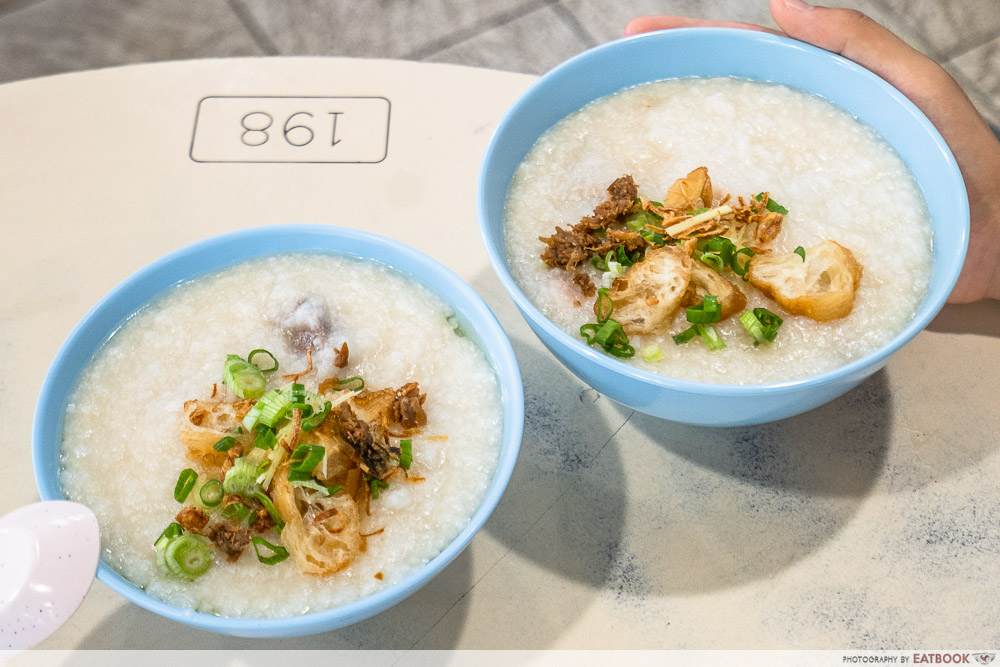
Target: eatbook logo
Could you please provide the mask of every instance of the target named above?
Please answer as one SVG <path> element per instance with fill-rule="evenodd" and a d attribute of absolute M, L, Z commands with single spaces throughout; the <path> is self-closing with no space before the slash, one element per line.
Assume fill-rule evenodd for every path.
<path fill-rule="evenodd" d="M 996 653 L 980 653 L 973 656 L 977 664 L 986 665 L 992 663 L 995 657 Z"/>

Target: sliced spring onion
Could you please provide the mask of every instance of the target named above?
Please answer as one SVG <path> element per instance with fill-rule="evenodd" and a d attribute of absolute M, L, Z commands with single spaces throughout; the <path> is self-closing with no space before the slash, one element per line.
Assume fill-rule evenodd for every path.
<path fill-rule="evenodd" d="M 293 452 L 289 462 L 291 471 L 296 472 L 311 474 L 322 460 L 325 455 L 325 448 L 319 445 L 299 444 Z"/>
<path fill-rule="evenodd" d="M 220 452 L 224 452 L 229 450 L 237 444 L 236 439 L 230 436 L 226 436 L 221 439 L 213 445 L 213 450 Z"/>
<path fill-rule="evenodd" d="M 731 267 L 736 274 L 742 277 L 744 281 L 748 281 L 749 277 L 748 272 L 751 259 L 755 254 L 753 250 L 749 248 L 741 248 L 732 255 Z M 741 263 L 739 259 L 741 255 L 746 255 L 747 259 L 745 262 Z"/>
<path fill-rule="evenodd" d="M 730 266 L 732 261 L 732 257 L 736 250 L 735 244 L 729 239 L 723 236 L 716 236 L 708 239 L 700 249 L 704 252 L 717 255 L 721 259 L 724 266 Z"/>
<path fill-rule="evenodd" d="M 274 448 L 277 442 L 277 437 L 275 431 L 263 424 L 259 424 L 254 427 L 255 437 L 253 447 L 266 450 L 270 450 Z"/>
<path fill-rule="evenodd" d="M 365 383 L 363 379 L 359 376 L 353 376 L 353 377 L 341 380 L 338 380 L 337 390 L 343 390 L 347 389 L 353 391 L 360 391 L 364 389 Z M 354 386 L 347 386 L 352 385 Z"/>
<path fill-rule="evenodd" d="M 247 358 L 248 362 L 257 366 L 263 374 L 268 374 L 277 371 L 279 366 L 277 359 L 272 353 L 264 349 L 258 349 L 251 351 Z M 272 360 L 273 364 L 270 368 L 260 368 L 260 366 L 253 361 L 254 356 L 258 354 L 265 354 Z"/>
<path fill-rule="evenodd" d="M 285 526 L 285 522 L 275 508 L 270 498 L 259 490 L 254 493 L 254 497 L 260 502 L 271 517 L 275 524 L 276 529 L 280 533 Z"/>
<path fill-rule="evenodd" d="M 224 506 L 222 513 L 225 518 L 233 520 L 237 523 L 240 523 L 248 517 L 251 512 L 250 508 L 241 502 L 237 502 Z"/>
<path fill-rule="evenodd" d="M 588 323 L 580 326 L 580 334 L 585 340 L 588 345 L 593 345 L 594 341 L 594 336 L 600 328 L 600 325 L 592 323 Z"/>
<path fill-rule="evenodd" d="M 261 408 L 257 421 L 269 427 L 274 427 L 287 413 L 291 408 L 293 402 L 287 393 L 279 390 L 272 390 L 263 396 L 258 402 Z"/>
<path fill-rule="evenodd" d="M 165 547 L 167 541 L 182 534 L 183 530 L 179 523 L 173 522 L 164 530 L 154 543 L 154 547 L 158 550 Z"/>
<path fill-rule="evenodd" d="M 309 417 L 302 420 L 301 427 L 303 431 L 312 431 L 320 426 L 329 414 L 332 408 L 332 404 L 330 401 L 326 401 L 322 410 Z"/>
<path fill-rule="evenodd" d="M 779 204 L 769 197 L 766 207 L 768 211 L 780 213 L 784 215 L 788 213 L 787 209 Z M 757 201 L 761 201 L 763 194 L 764 193 L 760 193 L 755 197 Z"/>
<path fill-rule="evenodd" d="M 170 539 L 160 553 L 162 553 L 162 562 L 168 572 L 177 577 L 191 581 L 207 572 L 212 562 L 212 554 L 209 540 L 203 536 L 192 533 L 186 533 Z"/>
<path fill-rule="evenodd" d="M 370 477 L 366 478 L 369 484 L 370 491 L 372 499 L 378 499 L 380 491 L 389 488 L 389 483 L 373 477 Z"/>
<path fill-rule="evenodd" d="M 637 250 L 631 256 L 626 252 L 624 246 L 619 246 L 617 249 L 617 260 L 619 264 L 625 267 L 629 267 L 641 260 L 641 251 Z"/>
<path fill-rule="evenodd" d="M 721 257 L 717 254 L 709 252 L 701 254 L 700 261 L 708 266 L 717 272 L 722 273 L 724 266 L 725 266 Z"/>
<path fill-rule="evenodd" d="M 763 329 L 766 340 L 771 341 L 775 339 L 777 332 L 783 321 L 778 315 L 765 308 L 754 308 L 753 313 L 761 324 Z"/>
<path fill-rule="evenodd" d="M 268 565 L 274 565 L 283 561 L 289 557 L 289 552 L 284 547 L 272 544 L 258 536 L 253 536 L 251 540 L 259 562 Z M 262 556 L 260 549 L 262 546 L 271 551 L 271 556 Z"/>
<path fill-rule="evenodd" d="M 708 324 L 698 324 L 694 325 L 699 329 L 698 333 L 706 344 L 710 351 L 714 351 L 720 349 L 725 348 L 726 344 L 712 326 Z"/>
<path fill-rule="evenodd" d="M 227 355 L 223 373 L 223 382 L 233 393 L 242 398 L 258 398 L 264 395 L 266 388 L 266 379 L 258 367 L 236 355 Z"/>
<path fill-rule="evenodd" d="M 739 316 L 739 321 L 754 339 L 754 345 L 756 346 L 767 341 L 766 340 L 763 327 L 758 319 L 751 311 L 746 311 Z"/>
<path fill-rule="evenodd" d="M 621 358 L 629 358 L 635 355 L 635 351 L 634 347 L 626 343 L 619 343 L 605 347 L 605 350 L 612 355 Z"/>
<path fill-rule="evenodd" d="M 343 487 L 342 485 L 338 485 L 332 486 L 325 487 L 329 495 L 332 496 L 339 492 Z"/>
<path fill-rule="evenodd" d="M 608 270 L 607 262 L 603 257 L 597 256 L 594 256 L 589 259 L 591 264 L 597 271 L 604 273 Z"/>
<path fill-rule="evenodd" d="M 206 482 L 201 488 L 199 494 L 202 504 L 206 507 L 210 508 L 217 507 L 221 502 L 224 495 L 223 485 L 219 480 L 213 479 Z"/>
<path fill-rule="evenodd" d="M 697 325 L 692 325 L 692 326 L 680 333 L 672 337 L 676 345 L 680 345 L 688 342 L 698 335 Z"/>
<path fill-rule="evenodd" d="M 800 246 L 798 246 L 793 252 L 801 257 L 802 261 L 805 262 L 806 260 L 806 255 L 804 247 Z"/>
<path fill-rule="evenodd" d="M 712 295 L 707 295 L 699 305 L 686 308 L 687 321 L 697 324 L 706 324 L 720 321 L 721 317 L 721 308 L 716 296 Z"/>
<path fill-rule="evenodd" d="M 399 459 L 399 465 L 403 468 L 407 470 L 409 469 L 412 463 L 412 439 L 402 439 L 399 444 L 401 453 Z"/>
<path fill-rule="evenodd" d="M 641 355 L 646 361 L 653 362 L 657 362 L 663 360 L 663 353 L 661 348 L 657 345 L 649 345 L 641 348 Z"/>
<path fill-rule="evenodd" d="M 613 312 L 613 302 L 609 294 L 609 289 L 605 288 L 599 288 L 598 293 L 596 315 L 599 324 L 604 324 L 611 316 Z"/>
<path fill-rule="evenodd" d="M 198 479 L 198 474 L 192 469 L 188 468 L 183 470 L 180 474 L 174 490 L 174 497 L 177 502 L 184 503 Z"/>
<path fill-rule="evenodd" d="M 258 467 L 243 457 L 235 459 L 233 466 L 226 473 L 222 483 L 224 491 L 226 495 L 235 494 L 239 494 L 245 497 L 252 495 L 256 483 L 256 479 L 261 472 Z"/>

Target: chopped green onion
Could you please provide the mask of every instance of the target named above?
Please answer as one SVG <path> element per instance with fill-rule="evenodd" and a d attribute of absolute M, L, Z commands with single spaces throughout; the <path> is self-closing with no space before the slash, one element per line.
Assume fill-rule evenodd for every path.
<path fill-rule="evenodd" d="M 277 359 L 272 353 L 264 349 L 255 349 L 247 356 L 247 361 L 252 364 L 257 365 L 261 372 L 267 374 L 277 371 L 279 366 Z M 266 369 L 262 368 L 253 362 L 253 357 L 258 354 L 266 354 L 273 362 L 273 366 Z"/>
<path fill-rule="evenodd" d="M 207 572 L 212 562 L 212 554 L 209 540 L 203 536 L 191 533 L 187 533 L 170 539 L 163 549 L 159 551 L 163 558 L 158 557 L 158 563 L 162 563 L 168 573 L 174 576 L 191 581 Z"/>
<path fill-rule="evenodd" d="M 389 483 L 373 477 L 369 477 L 365 479 L 368 481 L 372 499 L 378 499 L 380 491 L 389 488 Z"/>
<path fill-rule="evenodd" d="M 744 327 L 751 335 L 754 339 L 754 345 L 756 346 L 766 341 L 763 327 L 757 317 L 750 311 L 745 311 L 738 319 Z"/>
<path fill-rule="evenodd" d="M 647 224 L 658 222 L 664 220 L 661 216 L 645 210 L 642 210 L 626 220 L 626 225 L 628 229 L 638 232 L 645 230 Z"/>
<path fill-rule="evenodd" d="M 399 444 L 401 453 L 399 459 L 399 465 L 403 468 L 407 470 L 409 469 L 412 463 L 412 439 L 402 439 Z"/>
<path fill-rule="evenodd" d="M 290 481 L 291 486 L 296 488 L 301 487 L 309 488 L 326 493 L 330 496 L 328 487 L 322 484 L 318 481 L 310 476 L 306 479 L 297 479 L 293 481 Z"/>
<path fill-rule="evenodd" d="M 714 351 L 726 347 L 726 345 L 722 339 L 711 325 L 696 324 L 699 334 L 706 344 L 710 351 Z"/>
<path fill-rule="evenodd" d="M 242 398 L 258 398 L 265 394 L 266 387 L 266 380 L 260 369 L 255 365 L 244 360 L 236 355 L 227 355 L 223 373 L 223 382 L 233 393 Z"/>
<path fill-rule="evenodd" d="M 806 260 L 806 255 L 805 250 L 802 246 L 798 246 L 793 252 L 801 257 L 802 261 L 805 262 Z"/>
<path fill-rule="evenodd" d="M 622 245 L 617 248 L 617 260 L 620 265 L 626 267 L 630 267 L 640 260 L 641 252 L 638 250 L 629 256 Z"/>
<path fill-rule="evenodd" d="M 714 254 L 720 257 L 724 266 L 728 266 L 731 264 L 733 255 L 736 251 L 736 246 L 731 240 L 723 236 L 715 236 L 707 240 L 701 249 L 704 252 Z"/>
<path fill-rule="evenodd" d="M 198 474 L 192 469 L 188 468 L 183 470 L 180 474 L 174 490 L 174 497 L 177 502 L 184 503 L 198 479 Z"/>
<path fill-rule="evenodd" d="M 672 337 L 676 345 L 680 345 L 688 342 L 698 335 L 697 325 L 692 325 L 692 326 L 680 333 Z"/>
<path fill-rule="evenodd" d="M 291 471 L 311 474 L 323 459 L 325 455 L 325 448 L 319 445 L 299 444 L 292 454 L 289 462 Z"/>
<path fill-rule="evenodd" d="M 230 436 L 226 436 L 221 439 L 213 445 L 213 450 L 220 452 L 224 452 L 229 450 L 237 444 L 236 439 Z"/>
<path fill-rule="evenodd" d="M 335 495 L 339 491 L 344 487 L 341 485 L 334 486 L 326 486 L 327 493 L 331 496 Z"/>
<path fill-rule="evenodd" d="M 595 337 L 595 341 L 602 346 L 607 347 L 619 342 L 624 342 L 623 339 L 627 341 L 621 324 L 614 320 L 607 320 L 596 333 Z"/>
<path fill-rule="evenodd" d="M 755 255 L 754 251 L 749 248 L 741 248 L 733 254 L 731 265 L 734 272 L 738 275 L 742 277 L 745 282 L 749 279 L 748 272 L 751 258 Z M 741 264 L 738 258 L 742 255 L 747 255 L 747 261 Z"/>
<path fill-rule="evenodd" d="M 277 436 L 274 430 L 263 424 L 259 424 L 254 427 L 255 437 L 253 447 L 268 450 L 273 449 L 277 442 Z"/>
<path fill-rule="evenodd" d="M 595 341 L 594 336 L 600 328 L 600 325 L 592 323 L 588 323 L 580 326 L 580 334 L 585 340 L 588 345 L 592 345 Z"/>
<path fill-rule="evenodd" d="M 715 295 L 707 295 L 701 303 L 686 309 L 687 321 L 697 324 L 706 324 L 720 321 L 721 317 L 721 308 Z"/>
<path fill-rule="evenodd" d="M 706 207 L 704 208 L 700 208 L 687 213 L 687 215 L 698 215 L 702 213 L 704 213 L 710 210 L 710 209 Z"/>
<path fill-rule="evenodd" d="M 700 261 L 712 268 L 717 272 L 721 273 L 724 267 L 724 263 L 720 255 L 709 252 L 701 254 Z"/>
<path fill-rule="evenodd" d="M 607 271 L 608 267 L 605 259 L 599 256 L 594 256 L 590 258 L 591 265 L 598 271 L 602 272 L 602 273 Z"/>
<path fill-rule="evenodd" d="M 225 505 L 222 511 L 223 516 L 228 519 L 233 519 L 236 523 L 240 523 L 248 517 L 251 512 L 250 508 L 241 502 Z"/>
<path fill-rule="evenodd" d="M 365 383 L 363 379 L 359 376 L 356 376 L 342 380 L 338 380 L 338 390 L 348 389 L 352 391 L 360 391 L 364 389 Z M 353 385 L 357 385 L 354 387 L 349 387 L 346 385 Z"/>
<path fill-rule="evenodd" d="M 226 495 L 235 494 L 239 494 L 245 497 L 251 496 L 256 484 L 256 479 L 261 472 L 258 467 L 246 459 L 246 457 L 240 457 L 235 460 L 233 465 L 226 473 L 222 484 Z"/>
<path fill-rule="evenodd" d="M 769 342 L 775 339 L 777 332 L 783 321 L 778 315 L 765 308 L 754 308 L 753 313 L 761 324 L 764 331 L 764 336 Z"/>
<path fill-rule="evenodd" d="M 165 546 L 167 541 L 182 534 L 183 529 L 178 522 L 173 522 L 164 530 L 154 543 L 154 547 L 159 550 Z"/>
<path fill-rule="evenodd" d="M 649 345 L 641 348 L 641 355 L 646 361 L 653 362 L 662 361 L 663 355 L 661 348 L 656 345 Z"/>
<path fill-rule="evenodd" d="M 303 419 L 301 426 L 303 431 L 311 431 L 320 426 L 329 414 L 332 408 L 332 404 L 330 401 L 326 401 L 323 408 L 320 412 L 316 413 L 309 417 Z"/>
<path fill-rule="evenodd" d="M 775 212 L 785 215 L 788 214 L 788 210 L 773 200 L 774 199 L 769 198 L 766 207 L 768 211 Z M 755 197 L 757 201 L 761 201 L 763 193 L 759 193 Z"/>
<path fill-rule="evenodd" d="M 306 393 L 304 385 L 299 383 L 292 383 L 288 390 L 288 397 L 291 403 L 305 403 Z"/>
<path fill-rule="evenodd" d="M 621 358 L 629 358 L 635 355 L 634 347 L 627 343 L 617 343 L 610 346 L 606 346 L 605 350 L 614 356 Z"/>
<path fill-rule="evenodd" d="M 292 401 L 287 393 L 279 390 L 272 390 L 262 397 L 258 403 L 262 407 L 257 421 L 273 428 L 287 413 L 291 409 Z"/>
<path fill-rule="evenodd" d="M 289 557 L 289 552 L 284 547 L 272 544 L 258 536 L 253 536 L 251 540 L 259 562 L 268 565 L 274 565 L 283 561 Z M 268 556 L 262 556 L 260 549 L 261 545 L 271 551 L 272 555 Z"/>
<path fill-rule="evenodd" d="M 285 527 L 285 522 L 277 511 L 269 497 L 261 491 L 257 490 L 254 494 L 254 497 L 260 502 L 271 517 L 275 524 L 276 529 L 280 532 Z"/>
<path fill-rule="evenodd" d="M 218 506 L 221 502 L 224 495 L 223 485 L 219 480 L 213 479 L 206 482 L 201 488 L 199 494 L 202 503 L 205 507 L 212 508 Z"/>
<path fill-rule="evenodd" d="M 613 302 L 609 294 L 609 288 L 599 288 L 598 293 L 596 315 L 599 324 L 604 324 L 610 317 L 613 312 Z"/>

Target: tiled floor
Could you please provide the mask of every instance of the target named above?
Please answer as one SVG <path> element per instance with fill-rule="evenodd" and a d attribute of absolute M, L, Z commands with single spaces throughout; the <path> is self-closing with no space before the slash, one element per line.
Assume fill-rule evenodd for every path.
<path fill-rule="evenodd" d="M 771 24 L 765 0 L 409 0 L 0 0 L 0 82 L 68 71 L 155 60 L 240 55 L 338 55 L 393 58 L 456 63 L 539 74 L 575 53 L 621 35 L 625 22 L 634 15 L 668 13 L 716 19 L 730 19 Z M 945 65 L 961 82 L 981 110 L 995 124 L 1000 124 L 1000 0 L 845 0 L 839 4 L 863 10 Z"/>

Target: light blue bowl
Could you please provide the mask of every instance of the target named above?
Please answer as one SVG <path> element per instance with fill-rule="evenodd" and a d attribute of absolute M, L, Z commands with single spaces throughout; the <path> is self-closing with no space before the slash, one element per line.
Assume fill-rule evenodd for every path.
<path fill-rule="evenodd" d="M 147 595 L 101 560 L 96 577 L 133 603 L 167 618 L 204 630 L 245 637 L 289 637 L 326 631 L 361 621 L 400 602 L 432 579 L 464 549 L 496 506 L 510 478 L 520 446 L 523 423 L 523 391 L 518 367 L 511 346 L 499 323 L 480 297 L 454 273 L 424 254 L 389 239 L 369 233 L 335 227 L 312 225 L 293 225 L 256 228 L 215 237 L 190 245 L 166 256 L 135 273 L 108 293 L 77 325 L 56 355 L 43 384 L 34 419 L 32 451 L 36 481 L 43 500 L 64 499 L 59 480 L 59 452 L 67 398 L 94 354 L 131 315 L 178 284 L 257 257 L 290 252 L 329 253 L 379 262 L 392 268 L 427 288 L 452 308 L 466 333 L 481 348 L 499 381 L 503 411 L 503 434 L 497 469 L 486 494 L 467 526 L 445 549 L 421 569 L 395 585 L 360 600 L 325 611 L 278 619 L 223 618 L 164 603 Z"/>
<path fill-rule="evenodd" d="M 841 57 L 793 40 L 756 31 L 715 28 L 691 28 L 644 34 L 599 46 L 556 67 L 532 85 L 503 117 L 483 159 L 478 189 L 479 218 L 482 236 L 493 268 L 530 326 L 548 349 L 572 372 L 606 396 L 641 412 L 675 421 L 698 425 L 730 426 L 754 424 L 777 420 L 810 410 L 841 395 L 882 367 L 889 357 L 927 325 L 944 304 L 957 279 L 965 257 L 969 227 L 968 204 L 962 176 L 947 145 L 926 117 L 895 88 L 865 69 Z M 671 78 L 727 76 L 782 83 L 822 96 L 873 127 L 900 154 L 914 176 L 927 202 L 934 228 L 933 269 L 929 290 L 914 319 L 897 336 L 874 352 L 833 371 L 786 382 L 739 386 L 700 383 L 659 376 L 624 364 L 592 348 L 556 327 L 525 296 L 510 275 L 503 238 L 504 208 L 508 187 L 516 168 L 537 139 L 555 123 L 594 100 L 641 83 Z"/>

